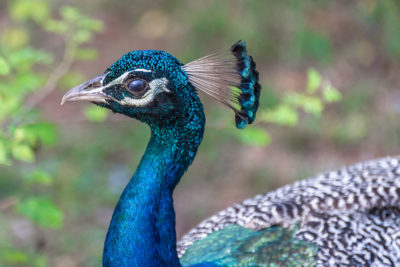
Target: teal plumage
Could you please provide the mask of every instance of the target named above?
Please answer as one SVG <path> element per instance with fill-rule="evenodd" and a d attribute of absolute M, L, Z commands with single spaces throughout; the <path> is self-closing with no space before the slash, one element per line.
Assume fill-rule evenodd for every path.
<path fill-rule="evenodd" d="M 220 212 L 200 224 L 176 243 L 175 218 L 172 195 L 175 187 L 195 157 L 204 133 L 205 117 L 197 92 L 202 91 L 235 111 L 236 126 L 240 129 L 254 122 L 259 103 L 260 89 L 255 62 L 247 53 L 245 43 L 240 41 L 233 46 L 228 54 L 215 54 L 184 64 L 166 52 L 153 50 L 135 51 L 127 53 L 108 68 L 104 73 L 70 90 L 63 98 L 62 102 L 82 100 L 90 101 L 98 105 L 139 120 L 149 125 L 151 132 L 151 137 L 145 153 L 137 169 L 122 195 L 114 211 L 104 246 L 103 266 L 320 266 L 399 265 L 400 259 L 400 158 L 392 158 L 359 164 L 287 186 L 261 196 L 257 196 Z"/>
<path fill-rule="evenodd" d="M 211 262 L 219 266 L 269 266 L 286 264 L 286 266 L 314 266 L 316 263 L 316 256 L 318 248 L 315 244 L 301 240 L 294 236 L 298 228 L 295 227 L 291 230 L 276 226 L 271 227 L 257 231 L 236 225 L 230 225 L 219 231 L 212 232 L 205 238 L 193 244 L 180 259 L 183 266 L 189 266 L 197 264 L 199 262 Z"/>

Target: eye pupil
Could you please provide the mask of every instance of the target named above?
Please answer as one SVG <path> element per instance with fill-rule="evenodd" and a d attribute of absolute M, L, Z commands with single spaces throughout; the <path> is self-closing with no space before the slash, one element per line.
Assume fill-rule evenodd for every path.
<path fill-rule="evenodd" d="M 128 90 L 131 92 L 135 94 L 143 92 L 146 89 L 147 85 L 145 81 L 139 79 L 131 81 L 128 85 Z"/>

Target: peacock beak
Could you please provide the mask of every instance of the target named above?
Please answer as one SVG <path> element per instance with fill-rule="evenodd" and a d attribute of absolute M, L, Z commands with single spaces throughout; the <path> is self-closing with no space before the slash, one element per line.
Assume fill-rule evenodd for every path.
<path fill-rule="evenodd" d="M 108 73 L 97 76 L 92 79 L 87 81 L 82 84 L 71 89 L 64 95 L 62 99 L 61 104 L 62 105 L 66 102 L 75 101 L 79 101 L 84 100 L 82 101 L 102 102 L 106 102 L 107 96 L 103 91 L 104 87 L 103 86 L 103 80 Z"/>

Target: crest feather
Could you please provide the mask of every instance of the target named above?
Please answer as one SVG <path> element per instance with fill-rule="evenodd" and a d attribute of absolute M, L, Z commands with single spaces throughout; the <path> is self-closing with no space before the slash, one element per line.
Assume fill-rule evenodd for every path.
<path fill-rule="evenodd" d="M 230 52 L 212 54 L 198 59 L 188 63 L 182 66 L 188 75 L 190 83 L 197 89 L 205 93 L 234 110 L 236 119 L 236 127 L 243 128 L 248 124 L 253 122 L 258 107 L 259 97 L 261 87 L 258 83 L 258 73 L 255 69 L 255 63 L 246 51 L 246 45 L 242 40 L 233 45 Z"/>

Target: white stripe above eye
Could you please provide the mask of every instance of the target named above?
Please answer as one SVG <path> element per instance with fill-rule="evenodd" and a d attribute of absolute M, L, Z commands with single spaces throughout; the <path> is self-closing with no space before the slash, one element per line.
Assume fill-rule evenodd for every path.
<path fill-rule="evenodd" d="M 136 69 L 132 71 L 130 71 L 124 72 L 124 73 L 114 80 L 109 83 L 106 87 L 112 86 L 118 84 L 122 84 L 127 76 L 132 73 L 139 72 L 144 72 L 148 73 L 152 72 L 151 70 L 143 69 Z"/>
<path fill-rule="evenodd" d="M 136 69 L 133 71 L 138 72 L 153 72 L 151 70 L 145 69 Z"/>

